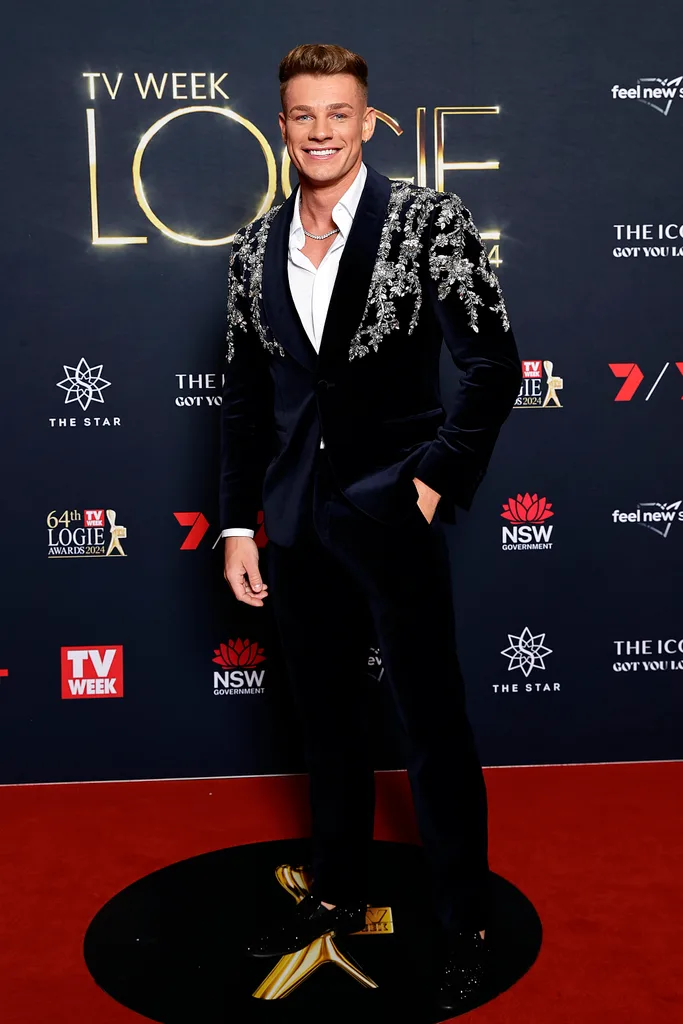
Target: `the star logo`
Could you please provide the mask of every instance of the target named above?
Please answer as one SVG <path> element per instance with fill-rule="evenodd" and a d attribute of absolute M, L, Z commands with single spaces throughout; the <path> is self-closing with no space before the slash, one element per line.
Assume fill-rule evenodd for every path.
<path fill-rule="evenodd" d="M 96 366 L 90 367 L 85 359 L 81 359 L 76 367 L 64 365 L 65 379 L 56 385 L 66 391 L 65 405 L 77 401 L 85 412 L 92 402 L 103 404 L 104 400 L 101 392 L 111 384 L 102 377 L 103 364 Z"/>
<path fill-rule="evenodd" d="M 519 636 L 508 634 L 510 646 L 501 652 L 506 657 L 510 659 L 508 670 L 520 669 L 527 678 L 533 669 L 545 669 L 544 658 L 553 652 L 545 644 L 545 633 L 534 636 L 527 626 Z"/>

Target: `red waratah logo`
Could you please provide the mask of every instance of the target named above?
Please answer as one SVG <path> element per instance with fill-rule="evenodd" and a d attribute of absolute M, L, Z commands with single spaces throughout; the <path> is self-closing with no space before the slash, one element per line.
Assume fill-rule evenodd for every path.
<path fill-rule="evenodd" d="M 257 642 L 239 639 L 237 640 L 229 640 L 227 644 L 221 644 L 214 652 L 216 656 L 211 660 L 225 668 L 241 668 L 255 665 L 267 659 Z"/>
<path fill-rule="evenodd" d="M 500 516 L 514 523 L 539 523 L 553 516 L 552 503 L 547 501 L 545 497 L 539 498 L 537 494 L 531 495 L 527 492 L 524 496 L 518 494 L 516 499 L 511 498 L 503 506 L 504 511 Z"/>

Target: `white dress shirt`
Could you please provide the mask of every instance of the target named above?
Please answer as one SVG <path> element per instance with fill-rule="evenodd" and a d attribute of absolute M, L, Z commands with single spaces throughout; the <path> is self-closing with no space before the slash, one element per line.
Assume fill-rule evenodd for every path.
<path fill-rule="evenodd" d="M 362 163 L 354 180 L 332 210 L 332 219 L 339 231 L 317 268 L 301 250 L 306 240 L 300 216 L 299 195 L 300 185 L 297 189 L 289 234 L 288 257 L 288 281 L 293 300 L 299 316 L 308 337 L 317 352 L 319 351 L 329 305 L 344 247 L 350 231 L 367 175 L 366 165 Z M 221 536 L 255 536 L 252 529 L 233 527 L 222 531 Z M 325 447 L 321 436 L 320 447 Z"/>

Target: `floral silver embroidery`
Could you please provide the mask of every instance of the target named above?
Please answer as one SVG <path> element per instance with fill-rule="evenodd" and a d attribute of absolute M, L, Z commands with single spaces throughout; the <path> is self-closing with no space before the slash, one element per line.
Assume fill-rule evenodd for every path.
<path fill-rule="evenodd" d="M 469 211 L 458 196 L 400 182 L 392 182 L 390 197 L 368 295 L 360 324 L 351 341 L 349 359 L 365 355 L 372 349 L 376 352 L 382 339 L 399 326 L 395 300 L 411 295 L 414 299 L 408 331 L 411 335 L 417 324 L 422 303 L 422 292 L 419 275 L 419 259 L 425 244 L 427 224 L 434 209 L 438 210 L 435 220 L 436 231 L 429 248 L 428 259 L 430 274 L 438 286 L 438 298 L 443 301 L 455 285 L 467 312 L 469 326 L 478 333 L 478 307 L 487 305 L 478 290 L 475 274 L 496 291 L 498 302 L 488 308 L 500 315 L 504 330 L 509 330 L 509 322 L 497 276 L 491 269 L 483 243 Z M 464 255 L 467 234 L 472 236 L 479 248 L 479 256 L 476 266 Z M 391 258 L 392 241 L 403 233 L 397 256 Z M 405 215 L 403 225 L 400 217 L 405 206 Z"/>
<path fill-rule="evenodd" d="M 491 269 L 483 242 L 470 213 L 455 193 L 444 193 L 434 222 L 437 232 L 433 238 L 429 253 L 429 266 L 431 278 L 438 284 L 438 298 L 443 301 L 457 282 L 457 291 L 467 311 L 469 325 L 473 331 L 478 332 L 479 306 L 499 314 L 504 331 L 509 330 L 510 325 L 498 277 Z M 489 287 L 495 290 L 498 301 L 493 305 L 488 305 L 482 296 L 475 280 L 475 273 Z M 467 235 L 471 237 L 478 252 L 477 265 L 465 256 Z"/>
<path fill-rule="evenodd" d="M 420 259 L 426 242 L 430 219 L 435 208 L 434 230 L 427 257 L 430 275 L 437 285 L 438 299 L 443 301 L 455 286 L 466 311 L 469 325 L 474 332 L 479 332 L 479 310 L 484 307 L 499 315 L 504 331 L 509 330 L 510 325 L 498 277 L 491 268 L 483 242 L 470 213 L 457 194 L 441 192 L 403 182 L 392 182 L 389 201 L 361 321 L 350 343 L 349 360 L 377 350 L 383 338 L 400 327 L 396 299 L 413 298 L 408 334 L 412 334 L 418 322 L 423 299 L 420 278 Z M 280 208 L 279 204 L 270 209 L 256 225 L 250 224 L 236 234 L 231 253 L 227 319 L 228 323 L 226 360 L 230 362 L 234 355 L 234 338 L 237 331 L 246 332 L 249 318 L 263 346 L 272 354 L 286 355 L 284 349 L 273 337 L 260 312 L 264 253 L 272 220 Z M 497 302 L 490 306 L 480 293 L 481 281 L 496 292 Z M 476 263 L 465 256 L 468 238 L 479 253 Z M 245 280 L 248 284 L 248 309 L 241 308 L 241 300 L 246 299 Z M 238 256 L 241 265 L 237 271 L 233 264 Z M 398 239 L 398 251 L 394 256 L 392 249 Z"/>
<path fill-rule="evenodd" d="M 422 291 L 419 276 L 419 260 L 424 242 L 424 233 L 434 204 L 432 190 L 424 189 L 417 191 L 407 183 L 392 182 L 390 196 L 364 310 L 360 323 L 351 341 L 349 352 L 349 360 L 367 354 L 371 347 L 376 352 L 383 337 L 400 327 L 394 299 L 413 296 L 414 300 L 408 331 L 411 335 L 417 323 L 422 301 Z M 390 259 L 393 237 L 402 231 L 404 236 L 395 259 Z M 406 206 L 404 224 L 401 226 L 401 213 Z"/>
<path fill-rule="evenodd" d="M 232 246 L 229 264 L 229 281 L 227 307 L 226 359 L 229 363 L 234 356 L 235 348 L 234 342 L 236 330 L 247 331 L 248 324 L 245 312 L 240 307 L 240 300 L 245 297 L 245 279 L 248 280 L 249 318 L 263 346 L 272 354 L 286 355 L 283 346 L 273 338 L 269 328 L 263 321 L 260 312 L 264 255 L 269 231 L 273 219 L 280 208 L 280 204 L 272 208 L 262 217 L 255 231 L 253 223 L 248 225 L 236 233 Z M 237 256 L 241 265 L 238 269 L 234 266 Z"/>

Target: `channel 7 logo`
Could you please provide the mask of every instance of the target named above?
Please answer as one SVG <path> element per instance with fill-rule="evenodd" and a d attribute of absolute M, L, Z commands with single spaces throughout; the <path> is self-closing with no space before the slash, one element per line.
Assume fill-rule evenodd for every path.
<path fill-rule="evenodd" d="M 180 546 L 180 551 L 197 550 L 210 528 L 210 524 L 206 516 L 201 512 L 173 512 L 174 516 L 179 525 L 187 528 L 188 532 Z M 257 546 L 262 547 L 268 542 L 263 521 L 264 517 L 262 509 L 257 515 L 258 527 L 254 539 Z M 213 549 L 219 544 L 221 537 L 220 532 L 213 545 Z"/>
<path fill-rule="evenodd" d="M 614 401 L 621 402 L 627 402 L 631 401 L 646 377 L 637 363 L 610 363 L 609 367 L 616 378 L 624 378 L 624 382 L 615 396 Z M 670 361 L 666 362 L 645 396 L 645 401 L 649 401 L 655 390 L 671 365 Z M 683 376 L 683 362 L 675 362 L 675 366 Z M 680 399 L 683 400 L 683 394 Z"/>

